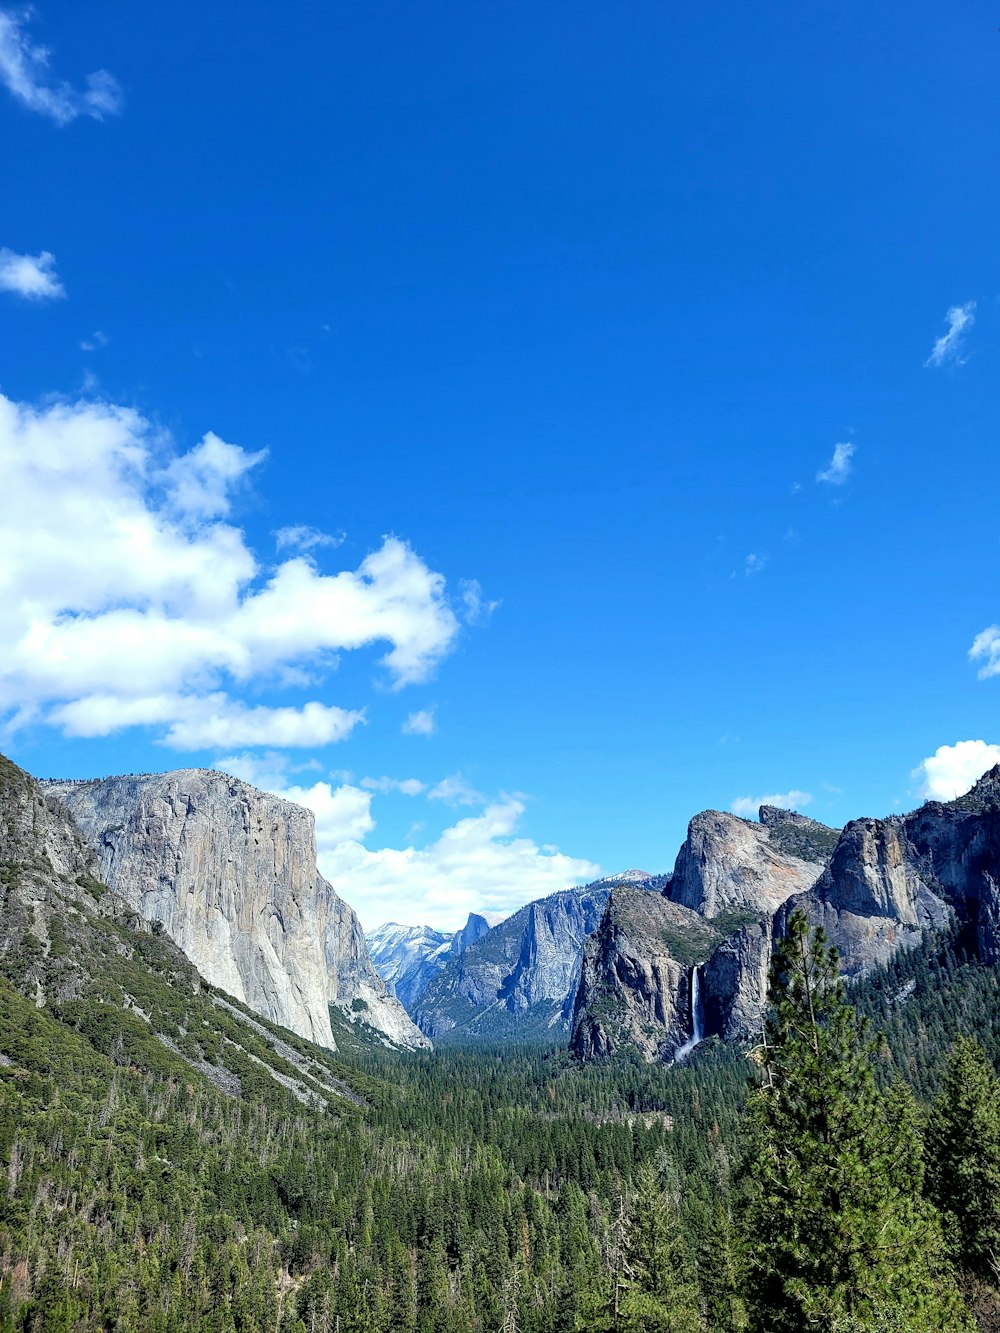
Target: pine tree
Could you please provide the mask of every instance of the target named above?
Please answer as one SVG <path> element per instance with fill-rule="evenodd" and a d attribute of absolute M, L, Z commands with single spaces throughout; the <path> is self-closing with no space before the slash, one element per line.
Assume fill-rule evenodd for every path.
<path fill-rule="evenodd" d="M 1000 1280 L 1000 1082 L 983 1048 L 973 1038 L 959 1037 L 948 1060 L 942 1089 L 933 1106 L 927 1130 L 928 1167 L 926 1192 L 945 1216 L 947 1234 L 959 1267 L 996 1285 Z"/>
<path fill-rule="evenodd" d="M 700 1309 L 700 1294 L 692 1261 L 675 1205 L 664 1189 L 653 1166 L 648 1163 L 639 1169 L 636 1192 L 632 1204 L 632 1219 L 625 1246 L 625 1290 L 620 1304 L 619 1327 L 623 1333 L 701 1333 L 705 1328 Z"/>
<path fill-rule="evenodd" d="M 939 1330 L 955 1333 L 970 1326 L 946 1264 L 937 1219 L 921 1196 L 922 1158 L 912 1099 L 902 1087 L 885 1096 L 876 1087 L 871 1064 L 873 1049 L 838 977 L 836 950 L 827 948 L 822 930 L 811 936 L 805 915 L 794 912 L 771 965 L 771 1014 L 763 1055 L 764 1079 L 751 1101 L 751 1144 L 747 1162 L 747 1299 L 755 1329 L 772 1333 L 795 1333 L 812 1328 Z"/>

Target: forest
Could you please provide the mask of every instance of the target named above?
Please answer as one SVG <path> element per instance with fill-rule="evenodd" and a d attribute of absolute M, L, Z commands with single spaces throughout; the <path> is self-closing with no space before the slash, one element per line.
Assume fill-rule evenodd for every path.
<path fill-rule="evenodd" d="M 0 1330 L 6 1333 L 82 1330 L 318 1333 L 567 1333 L 571 1330 L 732 1331 L 1000 1328 L 996 1257 L 1000 1250 L 1000 1030 L 996 971 L 967 959 L 957 938 L 934 939 L 846 992 L 830 952 L 802 919 L 775 956 L 768 1037 L 750 1055 L 707 1042 L 689 1065 L 671 1069 L 630 1060 L 579 1065 L 558 1047 L 452 1049 L 409 1055 L 363 1048 L 324 1058 L 328 1085 L 344 1089 L 337 1103 L 307 1105 L 243 1058 L 239 1096 L 214 1085 L 158 1044 L 80 1003 L 43 1009 L 0 982 Z"/>

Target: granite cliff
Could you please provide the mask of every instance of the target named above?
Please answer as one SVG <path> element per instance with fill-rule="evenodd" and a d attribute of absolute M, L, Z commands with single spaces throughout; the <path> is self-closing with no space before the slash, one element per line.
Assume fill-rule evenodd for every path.
<path fill-rule="evenodd" d="M 412 1047 L 428 1044 L 374 969 L 357 916 L 317 871 L 313 814 L 218 771 L 187 769 L 163 774 L 115 777 L 92 781 L 44 783 L 43 790 L 66 806 L 96 854 L 99 877 L 145 920 L 160 923 L 206 979 L 266 1017 L 319 1044 L 335 1048 L 331 1006 L 340 1021 L 363 1022 L 393 1044 Z"/>
<path fill-rule="evenodd" d="M 785 932 L 791 911 L 801 909 L 838 949 L 842 971 L 849 979 L 862 976 L 900 951 L 915 947 L 928 933 L 957 929 L 984 963 L 1000 963 L 1000 765 L 984 775 L 968 794 L 950 802 L 928 802 L 908 815 L 854 820 L 835 831 L 797 814 L 762 806 L 759 825 L 711 811 L 694 817 L 665 897 L 694 911 L 720 934 L 697 971 L 704 1034 L 740 1042 L 760 1033 L 767 995 L 768 968 L 774 939 Z M 622 1044 L 633 1044 L 649 1059 L 669 1059 L 682 1047 L 691 1026 L 692 953 L 702 951 L 703 928 L 688 924 L 682 940 L 666 942 L 656 913 L 628 910 L 614 895 L 595 938 L 587 943 L 571 1042 L 580 1055 L 605 1054 Z M 688 982 L 676 972 L 687 963 Z M 655 977 L 668 979 L 657 991 Z"/>
<path fill-rule="evenodd" d="M 764 806 L 758 824 L 717 810 L 701 812 L 692 819 L 671 875 L 665 879 L 661 895 L 638 895 L 619 888 L 612 893 L 596 934 L 587 942 L 574 1008 L 571 1047 L 582 1058 L 607 1055 L 623 1047 L 634 1047 L 648 1060 L 682 1059 L 704 1034 L 740 1041 L 759 1031 L 766 995 L 774 916 L 787 901 L 806 895 L 823 874 L 826 857 L 837 842 L 838 832 L 799 814 Z"/>

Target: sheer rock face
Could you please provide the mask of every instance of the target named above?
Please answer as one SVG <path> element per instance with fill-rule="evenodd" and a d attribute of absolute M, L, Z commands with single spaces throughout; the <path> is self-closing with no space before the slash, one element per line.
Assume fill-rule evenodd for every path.
<path fill-rule="evenodd" d="M 636 1046 L 646 1059 L 670 1059 L 692 1034 L 691 991 L 693 966 L 698 965 L 704 1035 L 731 1040 L 748 1040 L 759 1034 L 767 996 L 774 913 L 815 885 L 839 832 L 796 813 L 764 806 L 759 825 L 715 810 L 696 815 L 660 896 L 648 893 L 637 897 L 615 888 L 598 932 L 587 943 L 575 1009 L 572 1045 L 580 1055 L 606 1055 L 621 1046 Z"/>
<path fill-rule="evenodd" d="M 811 887 L 822 871 L 822 862 L 804 859 L 780 850 L 771 836 L 771 825 L 757 824 L 719 811 L 704 811 L 690 821 L 686 840 L 679 852 L 668 891 L 672 901 L 710 918 L 732 911 L 773 912 L 790 897 Z"/>
<path fill-rule="evenodd" d="M 335 1047 L 328 1006 L 339 1005 L 350 1018 L 359 1016 L 395 1043 L 408 1046 L 427 1044 L 374 970 L 356 915 L 317 872 L 313 813 L 219 772 L 191 769 L 162 774 L 43 784 L 48 794 L 64 802 L 97 854 L 100 877 L 145 919 L 160 922 L 206 979 L 269 1018 L 322 1045 Z"/>
<path fill-rule="evenodd" d="M 575 1005 L 571 1047 L 581 1058 L 606 1058 L 620 1049 L 637 1049 L 646 1061 L 667 1060 L 692 1036 L 692 985 L 693 961 L 699 953 L 706 954 L 717 934 L 702 917 L 660 895 L 622 887 L 612 891 L 599 927 L 586 941 Z M 684 953 L 684 962 L 675 956 Z"/>
<path fill-rule="evenodd" d="M 946 926 L 952 914 L 949 906 L 936 891 L 936 878 L 908 837 L 907 820 L 894 818 L 882 820 L 864 819 L 851 822 L 845 828 L 828 867 L 810 892 L 791 899 L 779 914 L 775 925 L 779 934 L 784 932 L 790 912 L 799 907 L 815 925 L 821 925 L 839 952 L 842 971 L 849 976 L 857 976 L 890 959 L 897 951 L 916 946 L 925 930 Z"/>
<path fill-rule="evenodd" d="M 759 1038 L 762 1030 L 768 995 L 770 961 L 773 944 L 773 924 L 770 917 L 764 916 L 737 929 L 714 950 L 703 970 L 702 988 L 706 1033 L 730 1041 L 752 1041 Z"/>

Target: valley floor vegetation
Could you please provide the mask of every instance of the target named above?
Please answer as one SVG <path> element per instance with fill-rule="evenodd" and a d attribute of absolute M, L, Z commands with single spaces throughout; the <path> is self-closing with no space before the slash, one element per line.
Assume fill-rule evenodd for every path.
<path fill-rule="evenodd" d="M 0 984 L 0 1324 L 1 1333 L 251 1333 L 627 1333 L 782 1333 L 813 1329 L 844 1333 L 1000 1328 L 1000 1092 L 994 1063 L 1000 1053 L 998 971 L 965 959 L 960 940 L 933 940 L 847 992 L 822 938 L 798 916 L 774 959 L 771 1022 L 753 1058 L 710 1042 L 685 1066 L 669 1070 L 628 1060 L 581 1066 L 558 1048 L 454 1049 L 405 1056 L 370 1049 L 323 1057 L 326 1084 L 345 1095 L 310 1107 L 244 1058 L 235 1096 L 107 1007 L 78 1001 L 39 1008 L 8 979 Z"/>

